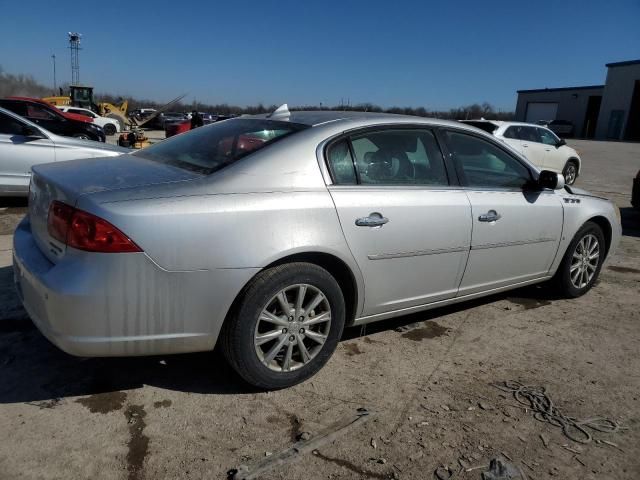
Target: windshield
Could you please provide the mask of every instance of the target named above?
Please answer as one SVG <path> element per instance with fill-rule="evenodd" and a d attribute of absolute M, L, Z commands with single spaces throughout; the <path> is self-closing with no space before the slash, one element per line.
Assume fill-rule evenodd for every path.
<path fill-rule="evenodd" d="M 286 122 L 256 119 L 233 119 L 198 128 L 189 132 L 174 137 L 134 153 L 133 155 L 168 164 L 199 173 L 209 174 L 221 169 L 243 157 L 306 127 L 307 126 Z"/>

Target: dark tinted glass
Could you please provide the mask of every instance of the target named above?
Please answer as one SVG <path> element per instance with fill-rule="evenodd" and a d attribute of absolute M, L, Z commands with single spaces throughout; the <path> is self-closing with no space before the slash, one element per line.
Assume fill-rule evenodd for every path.
<path fill-rule="evenodd" d="M 307 126 L 284 122 L 267 120 L 235 119 L 209 125 L 174 137 L 134 153 L 138 156 L 205 174 L 214 172 L 268 145 L 278 141 L 306 127 Z"/>
<path fill-rule="evenodd" d="M 521 163 L 501 149 L 487 141 L 470 135 L 449 131 L 445 135 L 458 169 L 462 173 L 464 185 L 472 187 L 491 188 L 522 188 L 531 178 L 529 170 Z"/>
<path fill-rule="evenodd" d="M 390 130 L 369 133 L 352 139 L 352 143 L 361 184 L 394 185 L 400 184 L 411 185 L 448 185 L 448 181 L 443 158 L 438 145 L 432 132 L 428 130 Z"/>
<path fill-rule="evenodd" d="M 24 126 L 22 123 L 5 114 L 0 111 L 0 134 L 15 135 L 22 135 Z"/>
<path fill-rule="evenodd" d="M 343 140 L 334 144 L 329 148 L 327 158 L 328 156 L 329 167 L 335 184 L 340 184 L 345 185 L 356 184 L 357 182 L 353 161 L 349 148 L 347 140 Z"/>
<path fill-rule="evenodd" d="M 515 139 L 519 139 L 519 127 L 513 126 L 511 127 L 510 127 L 505 131 L 504 136 L 506 138 Z"/>
<path fill-rule="evenodd" d="M 519 136 L 521 140 L 541 143 L 541 139 L 538 132 L 539 129 L 535 127 L 531 127 L 521 126 L 520 129 Z"/>
<path fill-rule="evenodd" d="M 538 128 L 538 131 L 543 144 L 552 145 L 554 146 L 558 144 L 559 140 L 559 138 L 553 133 L 550 130 Z"/>

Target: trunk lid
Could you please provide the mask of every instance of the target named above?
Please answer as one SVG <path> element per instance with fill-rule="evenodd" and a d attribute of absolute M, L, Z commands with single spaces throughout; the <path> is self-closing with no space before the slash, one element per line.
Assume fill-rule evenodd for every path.
<path fill-rule="evenodd" d="M 66 245 L 49 235 L 47 222 L 50 205 L 55 199 L 75 207 L 79 197 L 86 194 L 190 180 L 202 177 L 202 175 L 160 163 L 129 155 L 113 157 L 77 160 L 33 166 L 29 197 L 29 212 L 32 234 L 37 245 L 50 261 L 57 263 L 66 253 Z"/>

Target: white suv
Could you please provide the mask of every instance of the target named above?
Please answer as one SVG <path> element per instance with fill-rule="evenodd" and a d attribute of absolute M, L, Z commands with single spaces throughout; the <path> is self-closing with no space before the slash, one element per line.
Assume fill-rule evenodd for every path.
<path fill-rule="evenodd" d="M 576 150 L 566 145 L 565 141 L 557 137 L 550 129 L 537 125 L 525 123 L 482 120 L 463 120 L 462 123 L 474 126 L 492 134 L 512 147 L 541 169 L 551 170 L 563 174 L 567 185 L 572 185 L 580 174 L 581 166 L 581 160 Z"/>

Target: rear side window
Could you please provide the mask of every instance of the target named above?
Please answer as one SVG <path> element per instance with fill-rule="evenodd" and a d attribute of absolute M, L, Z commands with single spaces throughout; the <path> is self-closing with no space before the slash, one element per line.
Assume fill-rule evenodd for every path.
<path fill-rule="evenodd" d="M 508 128 L 507 128 L 505 132 L 504 133 L 504 137 L 507 138 L 514 139 L 518 139 L 520 138 L 519 133 L 520 127 L 513 126 Z"/>
<path fill-rule="evenodd" d="M 352 185 L 357 184 L 357 180 L 352 157 L 347 140 L 342 140 L 330 146 L 327 153 L 327 158 L 332 176 L 335 184 L 344 185 Z"/>
<path fill-rule="evenodd" d="M 542 143 L 542 139 L 540 137 L 539 132 L 538 134 L 539 129 L 535 127 L 530 127 L 522 126 L 520 129 L 520 139 L 524 141 L 528 141 L 533 142 Z"/>
<path fill-rule="evenodd" d="M 449 185 L 442 155 L 433 133 L 428 130 L 388 130 L 384 131 L 373 132 L 358 136 L 354 136 L 351 140 L 359 179 L 361 184 L 378 185 L 431 185 L 438 186 Z"/>
<path fill-rule="evenodd" d="M 204 174 L 209 174 L 219 170 L 250 154 L 301 130 L 307 126 L 288 122 L 253 119 L 235 119 L 212 124 L 171 138 L 134 153 L 134 155 Z"/>

